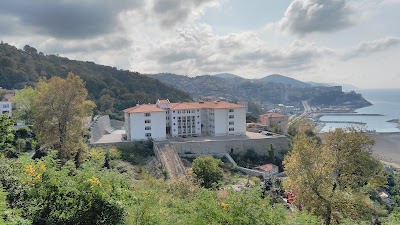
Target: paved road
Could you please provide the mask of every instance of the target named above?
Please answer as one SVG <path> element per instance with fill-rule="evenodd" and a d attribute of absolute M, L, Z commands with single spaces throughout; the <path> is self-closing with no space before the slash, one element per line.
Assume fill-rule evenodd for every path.
<path fill-rule="evenodd" d="M 295 124 L 295 122 L 307 117 L 311 112 L 312 114 L 312 110 L 307 101 L 302 101 L 303 107 L 304 108 L 304 112 L 300 115 L 296 117 L 295 117 L 291 120 L 289 121 L 288 126 L 292 125 L 294 122 Z"/>

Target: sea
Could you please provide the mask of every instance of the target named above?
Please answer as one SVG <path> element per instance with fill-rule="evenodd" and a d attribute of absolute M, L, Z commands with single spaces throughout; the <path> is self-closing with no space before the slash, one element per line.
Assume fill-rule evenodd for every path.
<path fill-rule="evenodd" d="M 387 122 L 389 120 L 396 119 L 400 119 L 400 89 L 369 89 L 367 90 L 357 90 L 356 92 L 362 94 L 364 98 L 373 104 L 373 105 L 356 110 L 356 113 L 363 114 L 381 114 L 384 116 L 323 116 L 319 119 L 322 121 L 349 121 L 362 122 L 367 124 L 365 125 L 355 125 L 344 123 L 325 123 L 325 125 L 320 132 L 327 132 L 336 128 L 343 128 L 351 126 L 361 128 L 365 130 L 373 131 L 381 133 L 396 132 L 400 132 L 399 126 L 395 123 Z"/>

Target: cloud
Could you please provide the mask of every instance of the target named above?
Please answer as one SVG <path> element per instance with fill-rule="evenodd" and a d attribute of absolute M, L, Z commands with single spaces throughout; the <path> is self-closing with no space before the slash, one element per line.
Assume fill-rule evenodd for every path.
<path fill-rule="evenodd" d="M 289 6 L 286 11 L 283 18 L 279 22 L 278 26 L 282 30 L 301 36 L 314 32 L 332 32 L 351 26 L 354 22 L 352 18 L 353 10 L 347 5 L 345 0 L 294 0 Z"/>
<path fill-rule="evenodd" d="M 370 55 L 374 53 L 384 51 L 400 44 L 400 38 L 394 37 L 385 37 L 385 38 L 377 40 L 359 43 L 358 46 L 355 47 L 345 51 L 342 56 L 342 60 L 347 60 L 353 58 L 369 55 Z"/>
<path fill-rule="evenodd" d="M 192 16 L 196 18 L 203 14 L 203 9 L 207 7 L 215 6 L 219 5 L 220 0 L 154 0 L 152 10 L 155 16 L 159 19 L 160 23 L 163 27 L 169 28 L 175 26 L 176 24 L 185 22 L 188 18 Z"/>
<path fill-rule="evenodd" d="M 257 75 L 268 71 L 295 71 L 304 70 L 313 66 L 317 60 L 335 53 L 332 50 L 318 47 L 313 43 L 300 41 L 296 41 L 284 48 L 277 48 L 260 39 L 257 33 L 249 32 L 232 33 L 227 35 L 216 35 L 210 26 L 205 24 L 194 25 L 178 30 L 176 36 L 163 41 L 158 42 L 149 48 L 143 56 L 142 61 L 147 61 L 148 65 L 143 65 L 139 70 L 151 73 L 155 73 L 161 71 L 191 74 L 191 75 L 229 71 L 256 71 Z"/>
<path fill-rule="evenodd" d="M 118 17 L 119 13 L 126 10 L 141 8 L 143 4 L 143 0 L 119 0 L 118 3 L 107 0 L 97 0 L 99 1 L 87 0 L 76 1 L 68 0 L 61 1 L 45 0 L 30 1 L 22 0 L 3 0 L 0 10 L 0 13 L 18 18 L 19 25 L 23 26 L 33 31 L 37 34 L 45 35 L 65 39 L 74 39 L 92 37 L 113 32 L 117 29 L 119 24 Z"/>

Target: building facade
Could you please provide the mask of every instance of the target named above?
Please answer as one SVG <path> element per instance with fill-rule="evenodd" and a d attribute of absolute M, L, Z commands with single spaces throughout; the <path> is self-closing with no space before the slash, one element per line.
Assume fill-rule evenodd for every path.
<path fill-rule="evenodd" d="M 3 114 L 8 113 L 8 114 L 11 118 L 12 114 L 12 103 L 10 102 L 0 102 L 0 114 Z"/>
<path fill-rule="evenodd" d="M 127 140 L 142 140 L 150 137 L 156 140 L 165 139 L 168 137 L 204 136 L 244 135 L 246 131 L 246 110 L 244 106 L 221 101 L 209 102 L 195 102 L 171 103 L 167 100 L 158 100 L 156 104 L 140 105 L 130 108 L 124 110 L 125 126 Z"/>
<path fill-rule="evenodd" d="M 288 116 L 286 115 L 275 113 L 267 113 L 269 114 L 264 114 L 259 116 L 260 123 L 269 127 L 276 126 L 277 126 L 281 129 L 284 134 L 286 134 L 288 130 Z"/>

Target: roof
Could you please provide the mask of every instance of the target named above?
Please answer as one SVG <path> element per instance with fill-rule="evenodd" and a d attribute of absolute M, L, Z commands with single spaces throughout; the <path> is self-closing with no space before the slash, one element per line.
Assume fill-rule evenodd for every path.
<path fill-rule="evenodd" d="M 175 110 L 186 109 L 200 109 L 204 108 L 221 109 L 228 109 L 241 108 L 245 108 L 244 106 L 236 104 L 220 101 L 218 102 L 195 102 L 175 103 L 171 103 L 170 108 L 171 109 Z"/>
<path fill-rule="evenodd" d="M 285 117 L 287 116 L 282 114 L 276 113 L 270 113 L 266 114 L 260 115 L 260 117 L 267 117 L 278 118 Z"/>
<path fill-rule="evenodd" d="M 162 100 L 158 99 L 158 103 L 163 104 L 169 104 L 170 103 L 168 99 L 166 100 Z"/>
<path fill-rule="evenodd" d="M 180 110 L 201 109 L 205 108 L 218 109 L 226 109 L 245 108 L 244 106 L 236 104 L 220 101 L 218 102 L 192 102 L 174 103 L 170 103 L 169 105 L 169 109 L 174 110 Z M 128 113 L 133 113 L 154 112 L 163 112 L 167 110 L 159 108 L 156 104 L 155 104 L 147 105 L 141 105 L 130 108 L 123 110 L 123 112 Z"/>
<path fill-rule="evenodd" d="M 142 105 L 138 105 L 134 107 L 133 107 L 123 110 L 124 113 L 137 113 L 154 112 L 165 112 L 166 110 L 159 108 L 157 105 L 153 104 L 144 104 Z"/>
<path fill-rule="evenodd" d="M 272 164 L 267 164 L 260 166 L 254 168 L 262 171 L 269 172 L 273 170 L 273 169 L 277 167 L 276 165 Z"/>

